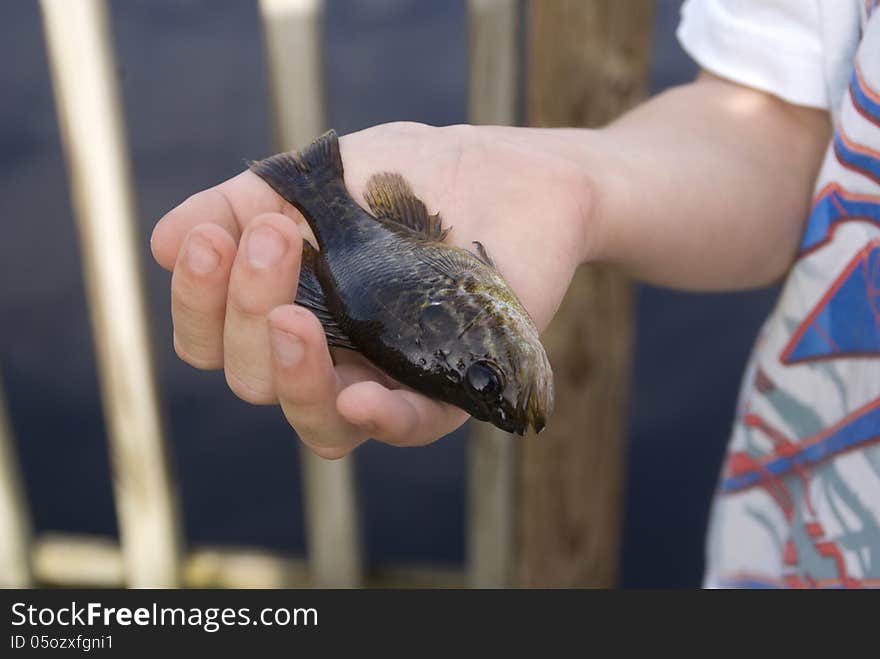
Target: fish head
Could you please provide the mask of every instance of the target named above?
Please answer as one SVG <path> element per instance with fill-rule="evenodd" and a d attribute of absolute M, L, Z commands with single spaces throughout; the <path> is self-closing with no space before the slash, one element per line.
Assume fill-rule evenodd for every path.
<path fill-rule="evenodd" d="M 507 313 L 503 319 L 496 317 L 485 323 L 476 323 L 473 329 L 461 336 L 459 346 L 464 349 L 465 368 L 461 370 L 460 391 L 463 399 L 459 404 L 475 418 L 489 422 L 508 432 L 524 435 L 530 426 L 538 433 L 544 428 L 553 408 L 554 392 L 552 369 L 536 329 L 524 311 L 518 314 Z"/>
<path fill-rule="evenodd" d="M 404 304 L 419 311 L 415 322 L 397 323 L 389 335 L 389 343 L 400 342 L 401 336 L 409 339 L 406 359 L 401 361 L 413 366 L 413 377 L 404 383 L 459 407 L 477 419 L 489 422 L 505 431 L 522 435 L 531 427 L 538 433 L 544 428 L 552 411 L 554 399 L 553 373 L 537 329 L 528 313 L 498 273 L 487 266 L 480 264 L 480 268 L 472 270 L 455 285 L 432 291 L 423 304 Z"/>
<path fill-rule="evenodd" d="M 465 407 L 475 418 L 490 422 L 504 431 L 524 435 L 530 425 L 537 433 L 543 429 L 552 410 L 554 396 L 552 371 L 543 348 L 538 344 L 537 349 L 531 346 L 526 349 L 503 354 L 500 359 L 487 355 L 472 362 L 467 366 L 461 383 L 468 401 Z"/>

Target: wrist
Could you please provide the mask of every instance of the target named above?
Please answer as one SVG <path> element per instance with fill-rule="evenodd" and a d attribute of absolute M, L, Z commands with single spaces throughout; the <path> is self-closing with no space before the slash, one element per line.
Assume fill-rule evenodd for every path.
<path fill-rule="evenodd" d="M 568 188 L 579 211 L 574 219 L 579 244 L 577 265 L 593 262 L 607 262 L 615 260 L 615 246 L 620 242 L 618 234 L 622 230 L 621 222 L 611 219 L 620 216 L 620 207 L 626 196 L 622 195 L 624 176 L 622 163 L 616 151 L 609 147 L 607 135 L 600 129 L 542 129 L 544 143 L 543 148 L 568 161 L 573 169 Z"/>
<path fill-rule="evenodd" d="M 625 190 L 618 181 L 625 180 L 615 151 L 603 131 L 592 129 L 499 127 L 462 125 L 440 130 L 451 130 L 459 142 L 470 146 L 477 145 L 481 157 L 491 157 L 486 166 L 507 163 L 498 171 L 515 172 L 526 179 L 534 179 L 537 171 L 543 181 L 536 192 L 547 196 L 546 203 L 563 223 L 555 225 L 564 231 L 557 237 L 562 240 L 564 256 L 573 268 L 589 262 L 613 260 L 613 245 L 619 241 L 606 233 L 615 229 L 615 223 L 606 221 L 619 205 L 617 190 Z"/>

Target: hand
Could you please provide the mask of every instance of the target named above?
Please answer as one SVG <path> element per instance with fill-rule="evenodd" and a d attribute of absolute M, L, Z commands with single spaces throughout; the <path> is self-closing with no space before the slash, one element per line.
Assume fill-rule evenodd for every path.
<path fill-rule="evenodd" d="M 175 350 L 182 360 L 199 369 L 224 369 L 228 385 L 241 399 L 256 404 L 278 403 L 304 443 L 324 458 L 339 458 L 370 437 L 395 445 L 421 445 L 435 440 L 461 425 L 468 417 L 462 410 L 416 393 L 396 383 L 356 352 L 328 348 L 318 319 L 307 310 L 291 304 L 296 294 L 303 236 L 311 235 L 303 217 L 253 173 L 245 172 L 210 189 L 195 194 L 160 220 L 153 232 L 151 247 L 158 264 L 173 272 L 171 287 Z M 588 181 L 576 163 L 546 147 L 560 141 L 548 131 L 514 128 L 460 126 L 436 128 L 415 124 L 386 124 L 340 138 L 347 187 L 362 206 L 365 182 L 376 171 L 401 172 L 432 212 L 440 212 L 445 227 L 453 227 L 447 240 L 470 250 L 475 239 L 482 242 L 541 330 L 557 309 L 576 267 L 586 258 L 585 226 L 590 204 Z"/>

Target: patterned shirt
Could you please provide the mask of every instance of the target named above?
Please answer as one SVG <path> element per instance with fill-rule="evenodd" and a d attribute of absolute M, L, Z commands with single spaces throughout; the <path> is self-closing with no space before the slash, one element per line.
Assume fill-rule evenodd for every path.
<path fill-rule="evenodd" d="M 737 81 L 773 92 L 794 103 L 830 109 L 834 124 L 833 137 L 825 155 L 799 251 L 776 307 L 761 330 L 744 377 L 733 431 L 712 510 L 707 547 L 706 587 L 880 587 L 880 13 L 878 0 L 791 1 L 779 2 L 692 0 L 685 6 L 679 36 L 684 46 L 703 67 Z M 727 34 L 731 47 L 711 42 L 711 31 L 745 29 L 761 45 L 762 32 L 779 28 L 766 24 L 767 13 L 775 10 L 802 42 L 756 46 L 777 54 L 776 61 L 762 70 L 759 55 L 739 69 L 736 48 L 747 48 L 750 40 Z"/>

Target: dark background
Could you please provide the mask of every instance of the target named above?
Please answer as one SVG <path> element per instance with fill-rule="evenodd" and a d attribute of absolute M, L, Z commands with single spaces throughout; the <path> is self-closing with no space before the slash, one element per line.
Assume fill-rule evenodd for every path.
<path fill-rule="evenodd" d="M 296 439 L 277 409 L 248 406 L 228 392 L 222 374 L 197 372 L 177 360 L 172 350 L 167 275 L 149 259 L 148 238 L 155 219 L 189 194 L 239 172 L 243 159 L 272 152 L 263 49 L 256 3 L 248 0 L 115 0 L 111 7 L 134 171 L 158 371 L 189 542 L 256 545 L 299 554 L 305 550 Z M 18 0 L 0 4 L 0 313 L 0 363 L 35 526 L 39 530 L 116 534 L 116 528 L 94 355 L 37 3 Z M 622 571 L 623 586 L 697 586 L 703 566 L 703 538 L 710 499 L 733 412 L 740 374 L 756 329 L 775 298 L 774 291 L 725 295 L 683 294 L 642 287 L 637 298 L 639 316 L 631 403 Z M 325 58 L 330 124 L 344 133 L 384 121 L 407 119 L 442 125 L 466 120 L 466 14 L 464 2 L 409 0 L 328 0 L 325 18 Z M 374 563 L 406 562 L 461 563 L 464 558 L 465 467 L 464 436 L 459 433 L 426 448 L 403 450 L 372 443 L 357 450 L 356 461 L 368 560 Z M 652 92 L 689 80 L 696 70 L 673 38 L 680 1 L 658 0 L 651 72 Z"/>

